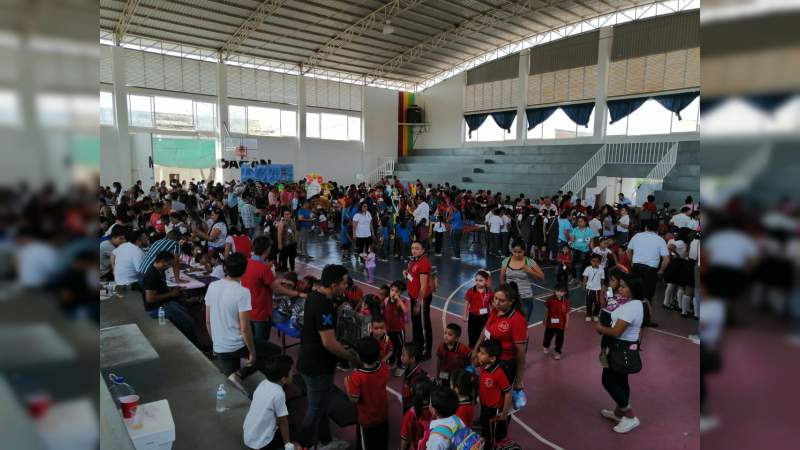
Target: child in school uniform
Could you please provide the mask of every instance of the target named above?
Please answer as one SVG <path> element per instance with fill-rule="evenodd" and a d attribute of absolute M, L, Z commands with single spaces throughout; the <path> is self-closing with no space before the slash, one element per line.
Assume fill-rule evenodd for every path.
<path fill-rule="evenodd" d="M 450 387 L 452 378 L 454 374 L 464 368 L 468 363 L 471 350 L 469 347 L 459 342 L 462 330 L 458 324 L 451 323 L 446 326 L 443 336 L 443 341 L 436 350 L 437 362 L 437 366 L 436 371 L 439 384 L 445 386 Z"/>
<path fill-rule="evenodd" d="M 599 322 L 600 306 L 600 300 L 605 278 L 604 270 L 600 266 L 600 261 L 601 257 L 598 255 L 592 255 L 590 262 L 592 263 L 584 269 L 582 285 L 586 292 L 586 316 L 585 321 L 588 322 L 592 321 Z"/>
<path fill-rule="evenodd" d="M 466 320 L 468 329 L 468 343 L 470 348 L 473 348 L 482 333 L 488 319 L 493 296 L 493 292 L 489 286 L 490 276 L 489 272 L 480 269 L 475 276 L 475 285 L 467 290 L 464 300 L 465 303 L 462 314 L 462 320 Z"/>
<path fill-rule="evenodd" d="M 380 349 L 380 361 L 388 366 L 388 362 L 393 354 L 393 344 L 386 332 L 386 326 L 384 318 L 381 316 L 373 316 L 371 323 L 371 336 L 378 342 Z"/>
<path fill-rule="evenodd" d="M 455 414 L 468 426 L 471 427 L 474 419 L 474 406 L 479 380 L 477 375 L 466 370 L 460 370 L 453 375 L 452 384 L 452 388 L 459 398 L 459 405 Z"/>
<path fill-rule="evenodd" d="M 424 450 L 424 447 L 419 447 L 419 442 L 425 435 L 431 420 L 431 415 L 429 407 L 430 392 L 434 385 L 430 380 L 425 377 L 417 380 L 416 384 L 412 386 L 413 406 L 404 413 L 400 429 L 400 436 L 401 440 L 400 445 L 400 450 Z"/>
<path fill-rule="evenodd" d="M 411 393 L 411 387 L 415 385 L 417 379 L 422 378 L 427 378 L 427 373 L 419 364 L 419 358 L 421 354 L 421 349 L 418 343 L 410 342 L 403 345 L 401 356 L 401 363 L 404 368 L 403 375 L 402 393 L 403 412 L 407 411 L 413 404 L 413 397 Z"/>
<path fill-rule="evenodd" d="M 386 389 L 389 377 L 388 367 L 380 361 L 380 348 L 378 342 L 370 337 L 364 337 L 357 343 L 357 352 L 364 366 L 353 371 L 352 375 L 345 377 L 344 383 L 349 397 L 357 406 L 357 441 L 356 450 L 385 450 L 388 446 L 389 429 L 388 422 L 388 395 Z"/>
<path fill-rule="evenodd" d="M 562 351 L 564 340 L 564 333 L 568 325 L 568 321 L 570 306 L 567 295 L 568 291 L 566 284 L 558 284 L 554 289 L 554 295 L 547 299 L 546 304 L 546 310 L 544 319 L 545 327 L 543 342 L 543 354 L 548 355 L 552 339 L 555 336 L 554 359 L 560 360 L 562 356 Z"/>
<path fill-rule="evenodd" d="M 406 316 L 408 308 L 401 295 L 405 288 L 405 284 L 401 281 L 396 281 L 392 283 L 388 297 L 384 301 L 384 318 L 388 335 L 393 347 L 393 354 L 389 361 L 390 365 L 394 365 L 393 376 L 401 376 L 403 369 L 401 359 L 405 341 L 404 333 L 406 324 Z"/>
<path fill-rule="evenodd" d="M 328 221 L 327 216 L 324 210 L 318 208 L 317 222 L 320 232 L 320 236 L 326 236 L 328 232 Z"/>
<path fill-rule="evenodd" d="M 614 254 L 609 246 L 611 240 L 603 238 L 599 242 L 597 246 L 592 249 L 592 253 L 601 256 L 600 266 L 604 271 L 605 278 L 608 279 L 608 275 L 610 268 L 615 265 Z"/>
<path fill-rule="evenodd" d="M 445 387 L 437 386 L 431 391 L 430 407 L 432 419 L 427 435 L 422 439 L 426 450 L 448 450 L 452 448 L 452 438 L 457 431 L 468 426 L 455 414 L 458 407 L 458 397 L 454 391 Z M 490 449 L 493 447 L 483 447 L 482 448 Z"/>
<path fill-rule="evenodd" d="M 479 374 L 479 396 L 481 407 L 480 417 L 481 427 L 481 434 L 486 442 L 486 448 L 493 449 L 495 445 L 506 440 L 510 409 L 512 404 L 512 388 L 503 369 L 497 362 L 502 353 L 502 344 L 498 341 L 490 339 L 481 343 L 477 356 L 480 365 Z"/>
<path fill-rule="evenodd" d="M 563 246 L 558 253 L 556 258 L 558 263 L 557 274 L 557 283 L 567 284 L 569 280 L 570 268 L 571 268 L 573 259 L 571 249 L 567 246 Z"/>
<path fill-rule="evenodd" d="M 280 450 L 284 449 L 284 443 L 292 442 L 290 437 L 289 418 L 289 413 L 287 408 L 284 387 L 290 382 L 293 362 L 292 358 L 287 355 L 277 355 L 265 361 L 264 372 L 267 378 L 261 382 L 253 393 L 251 404 L 243 424 L 244 442 L 247 447 L 253 449 Z M 296 442 L 294 448 L 301 448 Z"/>

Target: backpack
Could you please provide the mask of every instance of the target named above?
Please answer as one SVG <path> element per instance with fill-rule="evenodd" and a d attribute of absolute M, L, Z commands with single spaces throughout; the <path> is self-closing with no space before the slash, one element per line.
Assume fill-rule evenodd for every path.
<path fill-rule="evenodd" d="M 302 330 L 304 323 L 304 315 L 305 299 L 301 298 L 296 298 L 293 303 L 291 317 L 291 325 L 297 329 Z"/>
<path fill-rule="evenodd" d="M 443 425 L 437 426 L 431 429 L 431 433 L 437 433 L 449 439 L 450 443 L 449 450 L 483 450 L 485 445 L 485 440 L 478 434 L 473 431 L 459 420 L 457 424 L 464 425 L 457 428 L 453 428 Z"/>
<path fill-rule="evenodd" d="M 354 346 L 360 338 L 368 335 L 369 322 L 369 318 L 358 313 L 349 302 L 344 302 L 339 308 L 338 313 L 336 333 L 337 340 L 347 345 Z"/>
<path fill-rule="evenodd" d="M 510 255 L 509 257 L 505 257 L 500 265 L 504 268 L 508 268 L 511 259 Z M 532 267 L 533 265 L 533 260 L 530 258 L 526 256 L 524 262 L 526 266 Z"/>

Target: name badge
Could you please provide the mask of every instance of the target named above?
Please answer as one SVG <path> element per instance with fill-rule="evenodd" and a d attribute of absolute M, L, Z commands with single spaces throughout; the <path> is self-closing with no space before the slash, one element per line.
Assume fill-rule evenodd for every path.
<path fill-rule="evenodd" d="M 488 308 L 480 308 L 479 313 L 481 315 L 487 314 L 488 312 Z"/>
<path fill-rule="evenodd" d="M 484 330 L 484 334 L 486 338 L 487 339 L 491 339 L 491 334 L 488 330 Z"/>
<path fill-rule="evenodd" d="M 439 374 L 439 378 L 443 380 L 448 380 L 449 378 L 449 374 L 445 372 L 440 372 Z"/>
<path fill-rule="evenodd" d="M 551 323 L 556 324 L 560 323 L 560 319 L 558 318 L 551 318 Z"/>

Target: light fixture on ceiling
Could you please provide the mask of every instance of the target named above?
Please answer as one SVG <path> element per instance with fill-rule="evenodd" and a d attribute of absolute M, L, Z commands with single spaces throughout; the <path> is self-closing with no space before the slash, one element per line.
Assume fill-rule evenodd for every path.
<path fill-rule="evenodd" d="M 390 34 L 394 33 L 395 29 L 394 28 L 391 24 L 390 20 L 386 20 L 384 26 L 383 24 L 382 33 L 387 35 Z"/>

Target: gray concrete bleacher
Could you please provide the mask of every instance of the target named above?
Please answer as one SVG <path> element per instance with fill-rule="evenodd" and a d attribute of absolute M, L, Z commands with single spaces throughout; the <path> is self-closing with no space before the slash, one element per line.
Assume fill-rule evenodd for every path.
<path fill-rule="evenodd" d="M 520 146 L 498 147 L 474 147 L 439 149 L 414 149 L 408 157 L 401 158 L 396 167 L 395 176 L 404 182 L 419 179 L 426 183 L 453 183 L 463 188 L 472 190 L 485 189 L 514 196 L 520 193 L 536 196 L 554 193 L 600 148 L 600 144 L 581 144 L 576 145 Z"/>
<path fill-rule="evenodd" d="M 449 182 L 462 188 L 474 190 L 487 189 L 516 197 L 520 192 L 530 196 L 550 195 L 560 189 L 595 153 L 602 146 L 599 144 L 575 144 L 567 145 L 444 148 L 440 149 L 414 149 L 409 156 L 401 158 L 396 167 L 395 176 L 404 182 L 420 179 L 425 183 L 440 183 Z M 664 180 L 662 189 L 656 193 L 658 203 L 669 202 L 674 205 L 682 204 L 687 194 L 699 199 L 700 146 L 698 141 L 684 141 L 679 144 L 676 165 Z M 638 165 L 606 164 L 596 175 L 632 178 L 643 178 L 651 171 L 653 165 Z M 591 181 L 587 186 L 593 186 L 597 182 Z"/>

